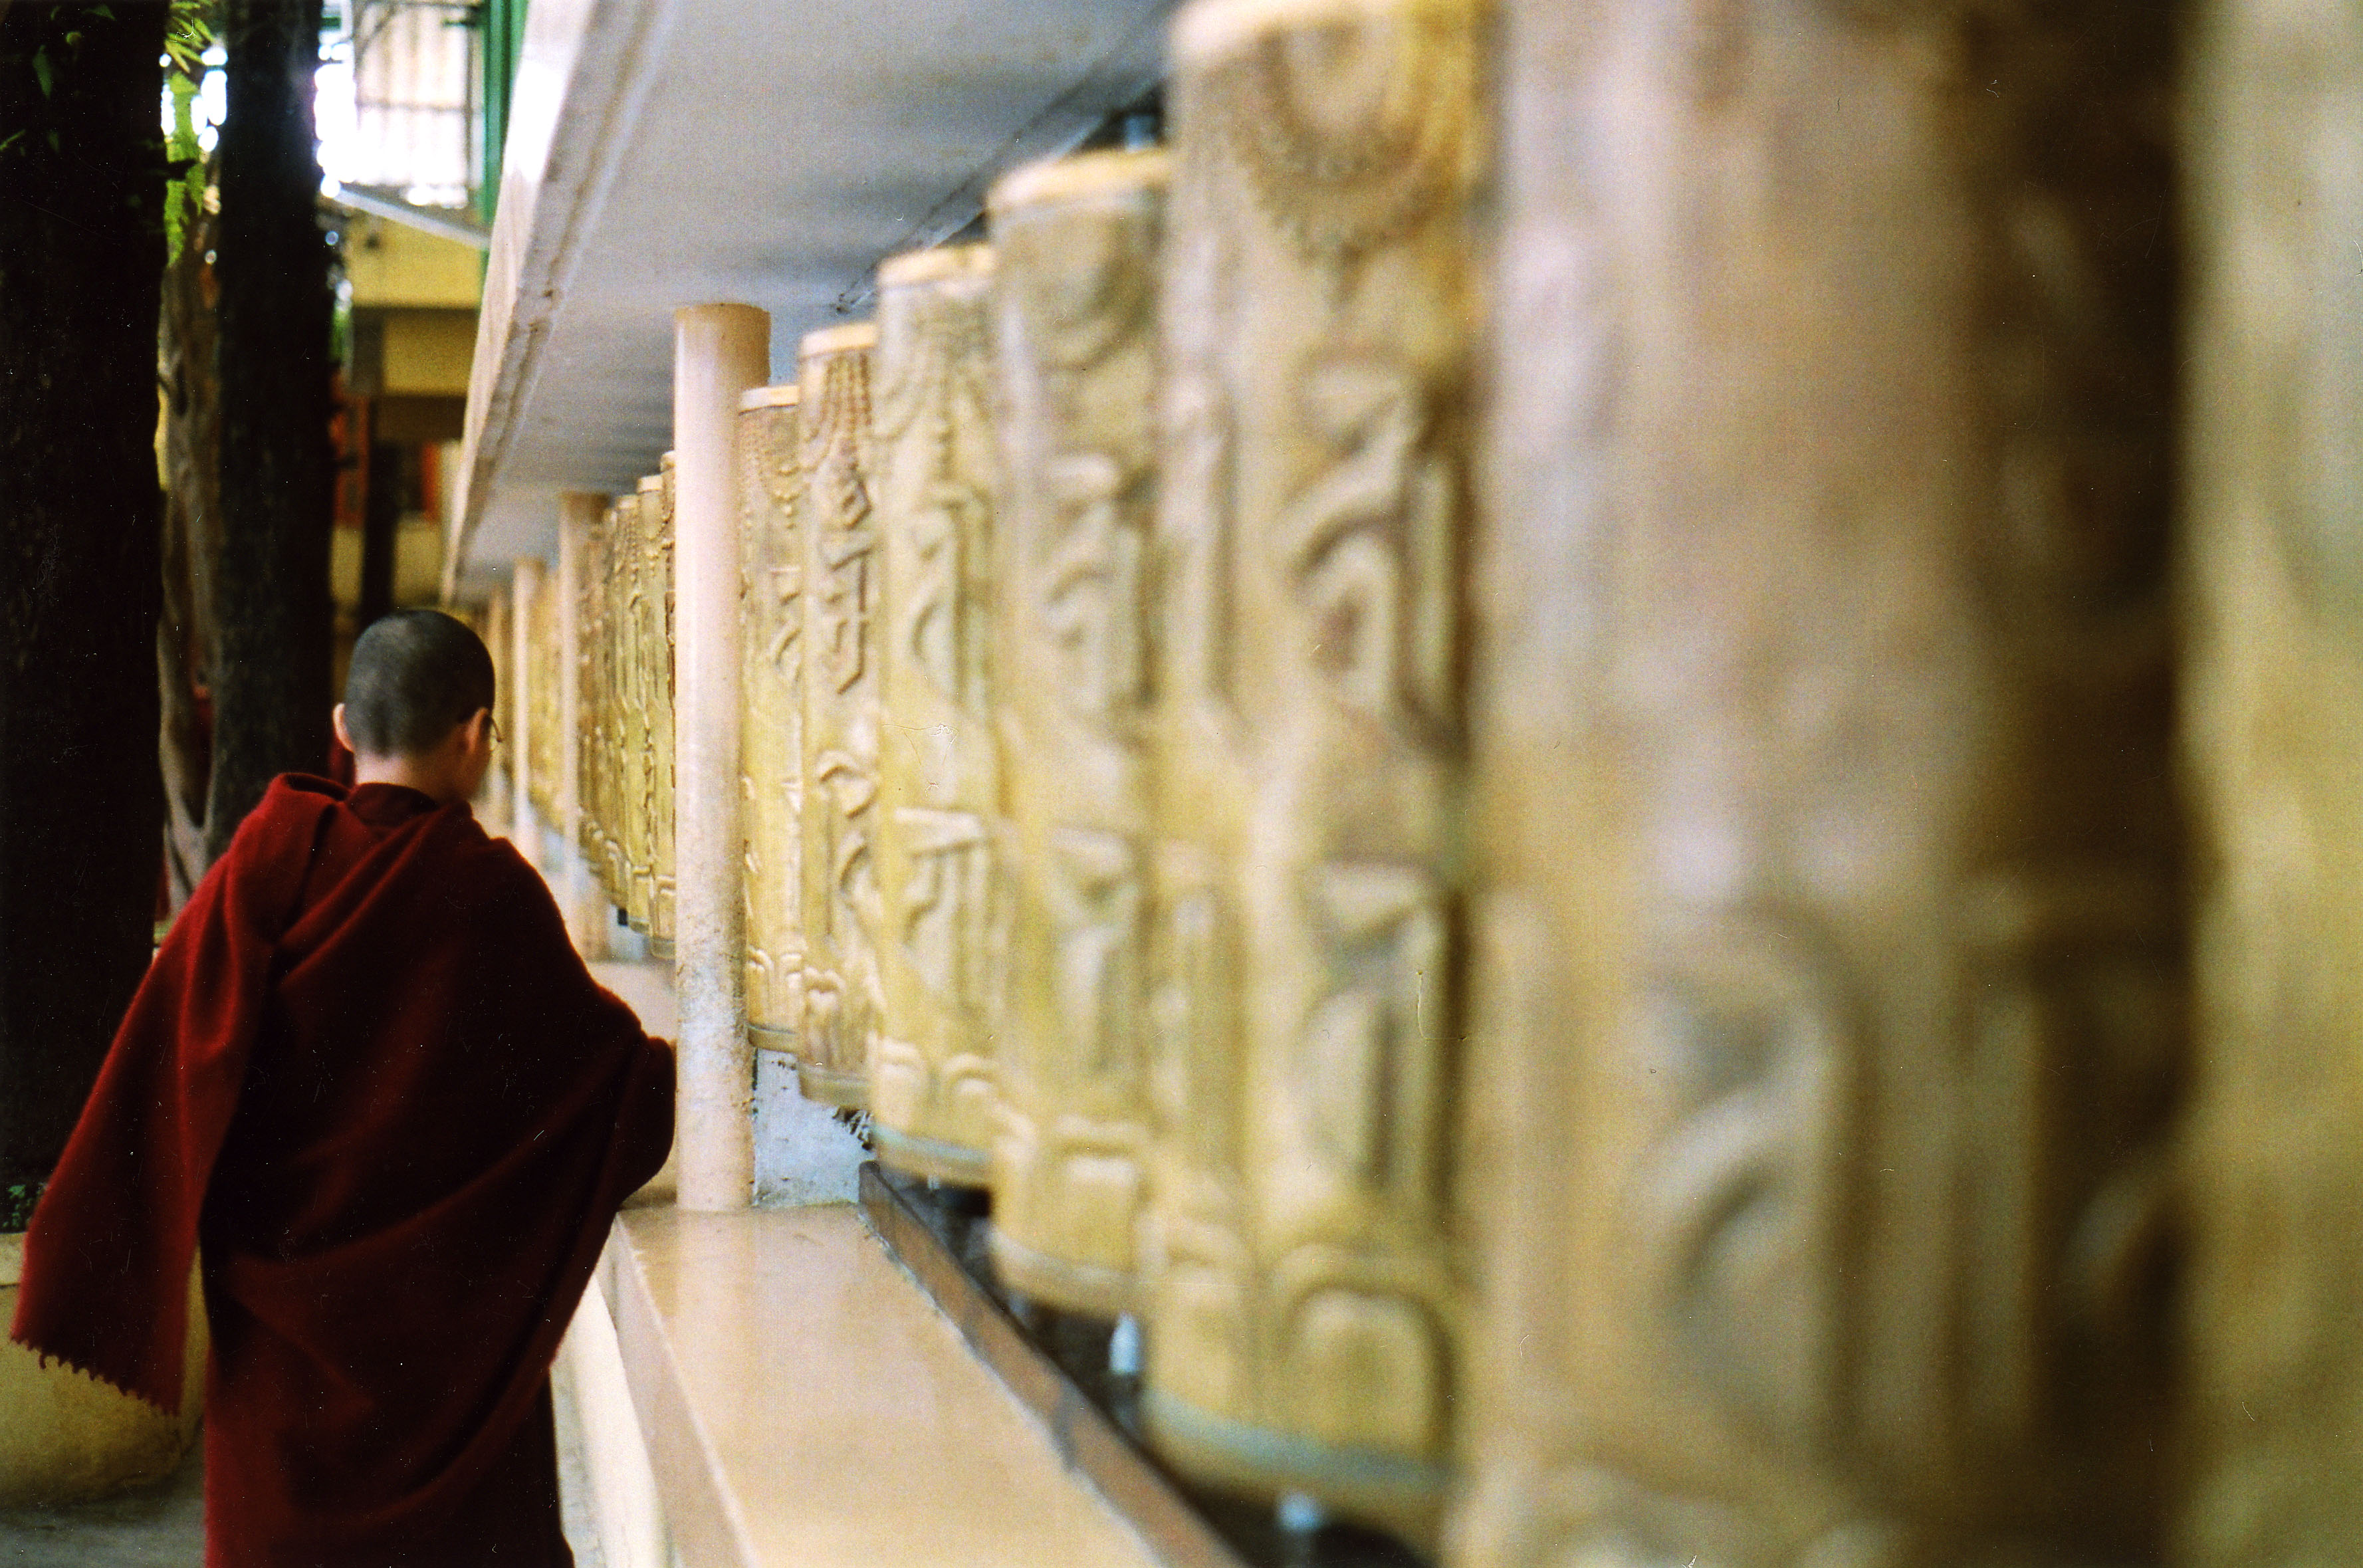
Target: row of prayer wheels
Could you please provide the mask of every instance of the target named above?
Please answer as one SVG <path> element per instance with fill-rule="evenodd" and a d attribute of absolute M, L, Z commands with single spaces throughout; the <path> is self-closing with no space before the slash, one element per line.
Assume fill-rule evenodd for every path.
<path fill-rule="evenodd" d="M 610 901 L 659 957 L 671 957 L 674 939 L 673 817 L 673 485 L 670 453 L 660 473 L 643 478 L 634 491 L 616 498 L 588 535 L 577 616 L 579 633 L 581 850 Z M 528 785 L 536 804 L 555 796 L 555 786 Z"/>
<path fill-rule="evenodd" d="M 1167 150 L 1086 153 L 1009 175 L 990 195 L 991 242 L 897 257 L 879 271 L 876 319 L 807 337 L 795 377 L 743 405 L 746 1015 L 755 1044 L 792 1055 L 805 1095 L 870 1113 L 882 1160 L 991 1192 L 994 1265 L 1027 1298 L 1142 1323 L 1148 1432 L 1187 1473 L 1442 1539 L 1456 1567 L 1903 1568 L 1935 1563 L 2337 1561 L 2357 1540 L 2354 1193 L 2363 1190 L 2356 869 L 2358 428 L 2351 265 L 2363 172 L 2347 116 L 2363 80 L 2353 8 L 2201 0 L 2188 78 L 2162 9 L 2138 6 L 1620 6 L 1605 0 L 1191 0 L 1172 32 Z M 660 945 L 671 936 L 670 483 L 660 474 L 614 503 L 580 582 L 583 847 L 617 905 Z"/>

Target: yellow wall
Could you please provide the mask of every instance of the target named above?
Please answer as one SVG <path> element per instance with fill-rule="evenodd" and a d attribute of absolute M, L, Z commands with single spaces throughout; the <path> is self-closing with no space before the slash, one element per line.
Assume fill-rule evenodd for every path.
<path fill-rule="evenodd" d="M 383 392 L 389 394 L 435 394 L 464 396 L 468 389 L 477 321 L 473 310 L 403 308 L 386 313 L 383 322 Z"/>
<path fill-rule="evenodd" d="M 433 307 L 474 309 L 481 301 L 483 254 L 470 246 L 372 216 L 352 215 L 342 247 L 354 307 Z"/>

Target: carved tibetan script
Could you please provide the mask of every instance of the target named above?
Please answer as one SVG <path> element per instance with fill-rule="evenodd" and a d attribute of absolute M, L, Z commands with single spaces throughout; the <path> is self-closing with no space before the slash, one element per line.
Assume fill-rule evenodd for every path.
<path fill-rule="evenodd" d="M 889 925 L 881 951 L 885 1020 L 873 1062 L 871 1107 L 880 1158 L 914 1173 L 980 1185 L 985 1181 L 996 1106 L 989 1051 L 1000 943 L 994 817 L 1000 802 L 998 744 L 993 733 L 992 632 L 994 469 L 990 306 L 994 254 L 989 247 L 961 245 L 893 259 L 881 268 L 877 371 L 879 515 L 886 567 L 880 831 L 882 894 Z"/>
<path fill-rule="evenodd" d="M 1146 740 L 1150 685 L 1149 538 L 1156 495 L 1155 273 L 1169 162 L 1162 151 L 1091 153 L 1021 171 L 995 188 L 990 204 L 1000 261 L 994 313 L 1004 474 L 999 613 L 1014 895 L 1009 1026 L 998 1034 L 1003 1113 L 993 1152 L 993 1251 L 1001 1276 L 1026 1296 L 1110 1317 L 1137 1305 L 1141 1205 L 1148 1186 L 1148 947 L 1150 870 Z"/>
<path fill-rule="evenodd" d="M 860 324 L 811 334 L 804 341 L 800 371 L 804 648 L 802 921 L 806 954 L 797 1060 L 800 1084 L 806 1095 L 845 1107 L 867 1105 L 869 1063 L 882 1002 L 875 945 L 883 927 L 875 853 L 880 684 L 873 641 L 880 587 L 878 524 L 872 507 L 871 355 L 876 329 Z"/>
<path fill-rule="evenodd" d="M 756 1046 L 793 1052 L 801 1020 L 805 958 L 801 916 L 802 887 L 804 574 L 797 386 L 760 388 L 742 398 L 737 439 L 741 522 L 741 731 L 744 826 L 745 991 L 749 1039 Z"/>

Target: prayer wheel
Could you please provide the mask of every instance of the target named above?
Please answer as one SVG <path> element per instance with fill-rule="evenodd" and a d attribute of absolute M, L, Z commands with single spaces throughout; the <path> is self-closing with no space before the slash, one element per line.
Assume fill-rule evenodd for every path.
<path fill-rule="evenodd" d="M 651 883 L 649 937 L 650 956 L 663 960 L 673 957 L 676 930 L 676 891 L 674 849 L 675 750 L 674 708 L 674 533 L 675 498 L 673 453 L 667 451 L 654 484 L 653 523 L 649 510 L 648 482 L 643 481 L 643 539 L 650 579 L 646 591 L 646 678 L 649 689 L 649 798 Z"/>
<path fill-rule="evenodd" d="M 801 1022 L 805 954 L 802 926 L 803 606 L 802 476 L 796 384 L 750 390 L 741 397 L 737 442 L 742 514 L 741 748 L 744 807 L 745 1003 L 749 1040 L 755 1047 L 794 1053 Z"/>
<path fill-rule="evenodd" d="M 1146 745 L 1151 692 L 1148 568 L 1157 476 L 1155 279 L 1170 161 L 1161 150 L 1088 153 L 1020 171 L 993 188 L 989 206 L 998 257 L 994 334 L 1000 387 L 999 671 L 1014 914 L 1010 988 L 994 1056 L 1004 1116 L 993 1149 L 993 1254 L 997 1273 L 1013 1291 L 1069 1309 L 1113 1317 L 1137 1306 L 1139 1226 L 1148 1179 L 1147 944 L 1151 830 Z"/>
<path fill-rule="evenodd" d="M 802 899 L 806 965 L 797 1063 L 800 1087 L 806 1096 L 846 1108 L 867 1105 L 869 1058 L 882 1006 L 876 947 L 883 928 L 875 852 L 882 651 L 873 624 L 880 604 L 879 529 L 872 513 L 871 356 L 878 339 L 875 325 L 858 322 L 807 335 L 801 344 L 799 373 L 805 665 L 804 684 Z"/>
<path fill-rule="evenodd" d="M 2169 1130 L 2186 1049 L 2169 580 L 2177 276 L 2168 147 L 2173 31 L 2164 12 L 2091 0 L 2036 9 L 1715 6 L 1678 33 L 1652 8 L 1597 0 L 1516 0 L 1509 6 L 1482 555 L 1475 586 L 1476 995 L 1464 1208 L 1476 1230 L 1457 1568 L 1700 1562 L 1722 1568 L 2158 1562 L 2173 1424 Z"/>
<path fill-rule="evenodd" d="M 2185 1163 L 2194 1229 L 2189 1304 L 2189 1487 L 2178 1521 L 2177 1561 L 2198 1567 L 2346 1561 L 2363 1540 L 2354 1413 L 2363 1396 L 2363 1066 L 2355 1049 L 2363 1027 L 2363 319 L 2356 285 L 2363 238 L 2363 15 L 2353 3 L 2304 6 L 2207 0 L 2185 12 L 2184 137 L 2190 265 L 2187 409 L 2185 762 L 2206 867 L 2195 944 L 2200 1052 Z"/>
<path fill-rule="evenodd" d="M 566 587 L 554 571 L 546 574 L 531 603 L 529 638 L 533 666 L 530 686 L 530 731 L 524 744 L 528 762 L 528 795 L 542 822 L 555 824 L 559 818 L 559 765 L 562 749 L 559 729 L 560 709 L 559 616 L 560 596 Z"/>
<path fill-rule="evenodd" d="M 493 595 L 483 610 L 478 631 L 490 654 L 494 675 L 494 695 L 492 711 L 496 721 L 501 711 L 511 709 L 515 688 L 514 639 L 511 630 L 514 594 L 504 590 Z M 517 760 L 506 746 L 494 746 L 488 771 L 478 790 L 476 808 L 489 833 L 506 838 L 516 831 L 511 821 L 515 794 L 513 784 Z"/>
<path fill-rule="evenodd" d="M 623 711 L 625 702 L 621 671 L 620 586 L 623 575 L 624 502 L 616 499 L 605 509 L 594 555 L 597 572 L 592 584 L 597 628 L 592 649 L 596 700 L 593 707 L 598 728 L 595 769 L 592 778 L 598 818 L 597 868 L 610 906 L 624 907 L 627 885 L 619 803 L 622 797 Z"/>
<path fill-rule="evenodd" d="M 1159 860 L 1152 1015 L 1160 1024 L 1159 1167 L 1152 1201 L 1158 1245 L 1143 1406 L 1152 1440 L 1181 1468 L 1217 1485 L 1269 1495 L 1300 1492 L 1417 1536 L 1430 1528 L 1445 1478 L 1456 1290 L 1448 1252 L 1446 1130 L 1462 1004 L 1464 748 L 1460 657 L 1470 373 L 1475 295 L 1470 219 L 1482 149 L 1478 0 L 1197 0 L 1178 16 L 1171 46 L 1174 161 L 1161 311 L 1167 369 L 1158 595 L 1169 617 L 1150 742 Z"/>
<path fill-rule="evenodd" d="M 894 257 L 880 267 L 875 425 L 877 525 L 883 550 L 881 742 L 876 840 L 885 927 L 878 951 L 885 1010 L 869 1068 L 874 1147 L 882 1162 L 912 1173 L 979 1186 L 987 1180 L 996 1105 L 990 1047 L 1004 896 L 994 861 L 1001 785 L 993 712 L 993 468 L 991 247 L 960 245 Z"/>
<path fill-rule="evenodd" d="M 630 929 L 647 935 L 653 889 L 649 806 L 650 700 L 646 675 L 649 639 L 645 624 L 645 603 L 650 582 L 644 535 L 654 523 L 655 502 L 649 494 L 650 481 L 643 480 L 637 490 L 618 499 L 620 565 L 617 639 L 621 724 L 618 817 L 622 849 L 623 907 Z"/>
<path fill-rule="evenodd" d="M 605 584 L 605 541 L 612 518 L 612 502 L 587 528 L 582 539 L 581 575 L 571 586 L 578 598 L 576 619 L 578 641 L 571 652 L 577 662 L 580 702 L 574 717 L 578 729 L 576 758 L 581 810 L 578 817 L 576 849 L 605 892 L 604 838 L 599 784 L 605 723 L 605 698 L 600 669 L 605 633 L 600 613 Z"/>

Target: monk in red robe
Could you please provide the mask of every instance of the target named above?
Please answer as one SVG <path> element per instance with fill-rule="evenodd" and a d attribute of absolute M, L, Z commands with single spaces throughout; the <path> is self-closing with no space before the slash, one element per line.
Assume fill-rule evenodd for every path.
<path fill-rule="evenodd" d="M 533 1568 L 572 1562 L 560 1529 L 549 1368 L 621 1201 L 660 1168 L 671 1140 L 674 1060 L 583 968 L 544 883 L 509 844 L 485 836 L 467 806 L 490 763 L 494 670 L 481 641 L 456 619 L 421 609 L 386 617 L 360 638 L 336 727 L 358 757 L 353 786 L 291 774 L 277 780 L 181 914 L 132 1005 L 30 1228 L 13 1338 L 171 1411 L 180 1404 L 187 1278 L 199 1246 L 212 1336 L 206 1390 L 205 1496 L 208 1568 Z"/>

